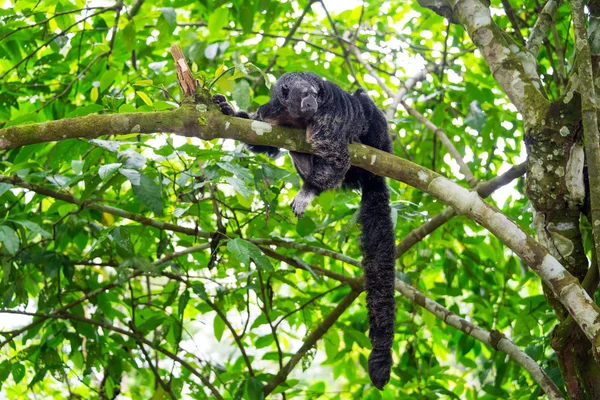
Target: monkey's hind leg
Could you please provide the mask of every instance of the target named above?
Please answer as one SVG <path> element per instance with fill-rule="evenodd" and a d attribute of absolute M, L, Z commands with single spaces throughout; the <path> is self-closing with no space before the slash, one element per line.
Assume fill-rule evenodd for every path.
<path fill-rule="evenodd" d="M 291 206 L 297 218 L 302 218 L 306 208 L 321 192 L 332 189 L 336 189 L 340 187 L 350 166 L 350 158 L 346 143 L 336 143 L 329 141 L 320 141 L 318 142 L 313 142 L 313 147 L 317 156 L 312 157 L 312 165 L 308 174 L 302 174 L 304 179 L 304 183 L 302 188 L 292 201 Z"/>

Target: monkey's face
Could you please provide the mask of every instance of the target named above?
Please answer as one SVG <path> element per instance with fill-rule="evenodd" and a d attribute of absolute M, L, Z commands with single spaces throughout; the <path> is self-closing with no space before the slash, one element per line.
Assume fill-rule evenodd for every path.
<path fill-rule="evenodd" d="M 293 118 L 299 118 L 310 119 L 317 112 L 319 104 L 319 80 L 315 81 L 314 77 L 303 73 L 286 73 L 280 77 L 273 87 L 272 96 L 276 96 L 279 101 L 288 111 Z"/>

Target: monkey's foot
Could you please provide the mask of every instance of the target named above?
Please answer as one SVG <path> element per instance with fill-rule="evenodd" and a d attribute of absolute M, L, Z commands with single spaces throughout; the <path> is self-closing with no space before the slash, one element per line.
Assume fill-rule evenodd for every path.
<path fill-rule="evenodd" d="M 220 108 L 222 113 L 226 115 L 232 116 L 235 115 L 235 111 L 232 106 L 228 103 L 226 97 L 220 94 L 217 94 L 213 96 L 213 102 L 217 104 Z"/>
<path fill-rule="evenodd" d="M 303 218 L 304 214 L 306 208 L 312 201 L 316 196 L 313 192 L 306 190 L 303 188 L 294 198 L 291 203 L 291 207 L 294 213 L 297 218 Z"/>

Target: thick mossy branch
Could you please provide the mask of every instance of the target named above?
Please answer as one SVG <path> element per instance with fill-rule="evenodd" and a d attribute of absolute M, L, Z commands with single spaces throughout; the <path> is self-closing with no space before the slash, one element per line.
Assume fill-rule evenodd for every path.
<path fill-rule="evenodd" d="M 404 159 L 361 144 L 351 144 L 349 148 L 352 164 L 377 174 L 403 182 L 428 193 L 450 206 L 459 214 L 463 214 L 485 227 L 522 258 L 525 263 L 535 271 L 552 290 L 554 294 L 568 310 L 591 341 L 596 352 L 600 349 L 600 310 L 574 277 L 566 271 L 558 261 L 548 253 L 547 249 L 528 236 L 514 223 L 498 210 L 484 202 L 476 192 L 468 190 L 432 171 Z M 84 117 L 44 123 L 11 127 L 0 130 L 0 149 L 16 148 L 28 144 L 73 138 L 94 138 L 109 134 L 169 132 L 209 140 L 217 138 L 230 138 L 253 144 L 275 146 L 301 152 L 311 153 L 311 146 L 304 140 L 305 133 L 298 130 L 273 126 L 261 122 L 225 116 L 211 106 L 200 105 L 184 107 L 168 112 L 92 115 Z"/>

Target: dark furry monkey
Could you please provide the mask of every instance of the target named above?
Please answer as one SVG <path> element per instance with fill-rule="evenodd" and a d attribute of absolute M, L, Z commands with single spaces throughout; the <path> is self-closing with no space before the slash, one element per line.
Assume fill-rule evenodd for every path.
<path fill-rule="evenodd" d="M 303 187 L 290 204 L 296 216 L 302 217 L 308 204 L 323 191 L 342 187 L 363 190 L 359 215 L 362 231 L 360 246 L 363 256 L 363 266 L 366 280 L 365 287 L 370 330 L 369 336 L 373 346 L 368 365 L 370 378 L 377 388 L 381 389 L 389 382 L 392 363 L 391 350 L 394 336 L 395 314 L 394 286 L 395 240 L 389 202 L 390 196 L 384 178 L 357 167 L 351 166 L 348 148 L 349 143 L 357 142 L 391 153 L 392 144 L 384 114 L 361 88 L 352 95 L 333 83 L 325 81 L 315 73 L 301 72 L 283 74 L 272 88 L 270 101 L 258 109 L 253 119 L 306 130 L 306 138 L 314 150 L 314 155 L 290 151 L 295 168 L 303 180 Z M 215 95 L 214 99 L 224 114 L 245 118 L 251 118 L 245 111 L 235 112 L 222 95 Z M 247 145 L 250 150 L 276 156 L 280 149 L 267 146 Z"/>

